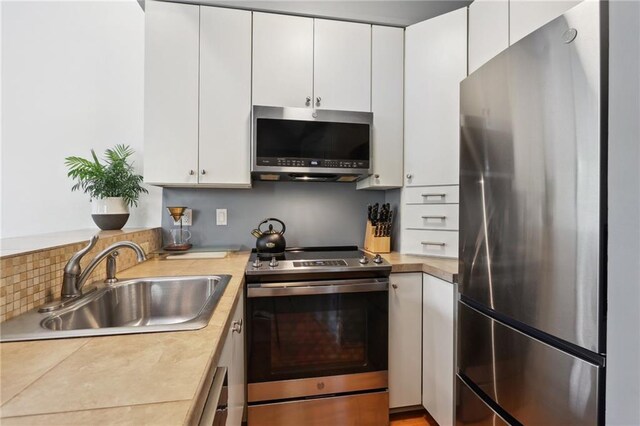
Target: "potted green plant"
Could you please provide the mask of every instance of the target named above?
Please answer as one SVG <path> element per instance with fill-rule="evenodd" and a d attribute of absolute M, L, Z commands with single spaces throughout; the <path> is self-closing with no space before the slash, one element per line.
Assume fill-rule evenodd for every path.
<path fill-rule="evenodd" d="M 75 180 L 72 191 L 81 190 L 90 196 L 92 201 L 92 217 L 97 226 L 103 230 L 117 230 L 122 228 L 126 223 L 129 217 L 129 206 L 137 206 L 140 193 L 149 193 L 142 185 L 143 177 L 135 172 L 128 159 L 134 152 L 130 147 L 121 144 L 105 151 L 103 162 L 96 156 L 95 150 L 91 149 L 92 160 L 74 156 L 65 158 L 65 164 L 68 169 L 68 176 Z"/>

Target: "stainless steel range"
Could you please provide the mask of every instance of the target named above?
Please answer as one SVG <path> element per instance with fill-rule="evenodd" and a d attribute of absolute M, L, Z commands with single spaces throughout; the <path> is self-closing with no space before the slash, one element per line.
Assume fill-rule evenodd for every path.
<path fill-rule="evenodd" d="M 246 267 L 247 295 L 246 323 L 247 331 L 248 422 L 250 426 L 267 425 L 388 424 L 388 290 L 391 265 L 381 257 L 366 255 L 355 246 L 319 248 L 289 248 L 282 257 L 260 259 L 254 251 Z"/>

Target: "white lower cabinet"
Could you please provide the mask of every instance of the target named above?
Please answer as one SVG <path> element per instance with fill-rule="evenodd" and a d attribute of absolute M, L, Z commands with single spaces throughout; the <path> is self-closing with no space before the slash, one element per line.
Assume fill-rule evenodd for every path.
<path fill-rule="evenodd" d="M 453 424 L 454 402 L 454 368 L 455 364 L 454 349 L 455 321 L 456 286 L 453 284 L 427 274 L 423 274 L 422 310 L 422 404 L 440 426 L 448 426 Z"/>
<path fill-rule="evenodd" d="M 422 306 L 422 273 L 402 273 L 400 274 L 392 274 L 390 278 L 389 301 L 389 400 L 390 408 L 395 408 L 421 405 L 421 359 L 422 343 L 421 328 Z"/>
<path fill-rule="evenodd" d="M 242 424 L 243 418 L 244 408 L 246 404 L 245 383 L 245 362 L 244 351 L 245 347 L 244 336 L 244 325 L 243 321 L 244 313 L 244 294 L 242 294 L 238 300 L 238 304 L 233 313 L 230 329 L 224 344 L 218 366 L 228 368 L 228 414 L 226 426 L 238 426 Z"/>

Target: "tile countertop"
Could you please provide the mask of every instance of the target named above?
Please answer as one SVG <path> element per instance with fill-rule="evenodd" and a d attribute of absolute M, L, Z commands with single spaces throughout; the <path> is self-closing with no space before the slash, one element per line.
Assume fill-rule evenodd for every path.
<path fill-rule="evenodd" d="M 217 364 L 223 346 L 218 343 L 225 340 L 230 324 L 231 316 L 244 283 L 244 270 L 248 257 L 248 252 L 230 254 L 226 259 L 186 260 L 163 260 L 153 259 L 119 273 L 120 278 L 172 275 L 230 274 L 232 277 L 207 327 L 196 331 L 155 333 L 10 343 L 0 344 L 0 358 L 2 363 L 0 373 L 0 415 L 4 426 L 19 424 L 177 424 L 192 423 L 191 418 L 201 405 L 206 394 L 205 380 L 212 368 Z M 453 260 L 391 253 L 383 256 L 393 264 L 392 272 L 425 272 L 451 282 L 456 278 L 457 261 Z"/>
<path fill-rule="evenodd" d="M 402 254 L 393 252 L 388 254 L 381 255 L 392 264 L 392 273 L 423 272 L 432 275 L 441 279 L 452 283 L 456 283 L 458 278 L 458 260 L 454 259 Z"/>
<path fill-rule="evenodd" d="M 207 374 L 217 364 L 222 348 L 218 343 L 225 340 L 233 310 L 244 282 L 244 270 L 249 255 L 245 253 L 230 254 L 226 259 L 186 260 L 164 260 L 152 259 L 118 274 L 120 278 L 178 275 L 228 274 L 232 277 L 207 327 L 195 331 L 169 332 L 25 342 L 6 343 L 0 344 L 1 369 L 0 374 L 0 413 L 2 426 L 14 424 L 114 424 L 179 424 L 188 423 L 194 407 L 201 404 L 207 393 L 202 391 Z"/>

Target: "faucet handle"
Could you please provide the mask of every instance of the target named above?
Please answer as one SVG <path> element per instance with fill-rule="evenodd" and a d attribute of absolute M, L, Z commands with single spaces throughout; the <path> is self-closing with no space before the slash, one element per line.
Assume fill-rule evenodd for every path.
<path fill-rule="evenodd" d="M 67 263 L 65 267 L 65 273 L 71 273 L 80 274 L 80 266 L 79 262 L 88 252 L 94 248 L 99 238 L 99 234 L 94 234 L 91 238 L 87 246 L 75 253 Z"/>
<path fill-rule="evenodd" d="M 77 256 L 81 258 L 85 255 L 92 249 L 93 249 L 99 239 L 99 236 L 100 235 L 96 234 L 91 237 L 87 246 L 79 251 L 73 257 Z"/>

